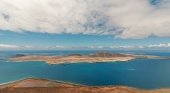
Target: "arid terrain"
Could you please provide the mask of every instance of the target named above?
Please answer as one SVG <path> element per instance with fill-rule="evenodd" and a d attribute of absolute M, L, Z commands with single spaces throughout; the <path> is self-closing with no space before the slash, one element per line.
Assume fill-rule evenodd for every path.
<path fill-rule="evenodd" d="M 98 52 L 94 54 L 83 55 L 79 54 L 73 54 L 65 56 L 53 56 L 37 55 L 31 55 L 17 54 L 17 55 L 10 58 L 11 61 L 19 62 L 23 62 L 38 61 L 44 61 L 49 64 L 53 64 L 70 63 L 76 63 L 85 62 L 89 63 L 102 62 L 111 62 L 122 61 L 126 61 L 124 62 L 137 58 L 161 58 L 157 56 L 138 55 L 124 54 L 123 54 L 103 52 Z"/>
<path fill-rule="evenodd" d="M 170 89 L 166 89 L 148 90 L 144 90 L 135 88 L 120 86 L 110 86 L 96 87 L 92 87 L 80 85 L 71 84 L 67 83 L 64 83 L 59 81 L 55 81 L 44 79 L 28 78 L 29 79 L 25 79 L 18 81 L 13 82 L 8 84 L 0 85 L 0 93 L 170 93 Z"/>
<path fill-rule="evenodd" d="M 77 54 L 73 54 L 65 56 L 50 56 L 34 55 L 25 55 L 19 54 L 14 57 L 10 58 L 10 60 L 18 62 L 33 61 L 44 61 L 48 63 L 49 64 L 54 64 L 69 63 L 73 63 L 86 62 L 90 63 L 101 62 L 109 62 L 122 61 L 126 61 L 134 59 L 135 57 L 130 55 L 120 54 L 107 53 L 103 52 L 98 52 L 100 53 L 85 55 Z"/>

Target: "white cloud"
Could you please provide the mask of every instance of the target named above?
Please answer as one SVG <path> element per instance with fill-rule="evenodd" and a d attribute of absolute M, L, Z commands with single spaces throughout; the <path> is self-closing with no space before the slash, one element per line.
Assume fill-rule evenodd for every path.
<path fill-rule="evenodd" d="M 5 50 L 5 48 L 10 49 L 12 48 L 13 49 L 19 48 L 19 46 L 7 44 L 0 44 L 0 48 L 4 48 Z"/>
<path fill-rule="evenodd" d="M 145 38 L 149 36 L 153 35 L 161 37 L 170 36 L 170 16 L 169 18 L 170 12 L 170 0 L 158 0 L 161 2 L 156 5 L 152 5 L 148 2 L 152 0 L 92 0 L 0 0 L 0 29 L 5 30 L 9 30 L 19 32 L 27 31 L 34 32 L 49 33 L 53 34 L 66 33 L 76 34 L 80 33 L 85 34 L 92 34 L 111 35 L 122 38 L 126 39 L 127 38 Z"/>
<path fill-rule="evenodd" d="M 135 48 L 135 46 L 125 45 L 127 46 L 118 46 L 119 48 L 130 49 Z"/>
<path fill-rule="evenodd" d="M 62 45 L 48 46 L 40 46 L 26 45 L 20 45 L 6 44 L 0 44 L 0 50 L 4 50 L 2 49 L 9 50 L 14 50 L 12 49 L 17 50 L 49 50 L 62 49 L 69 49 L 72 47 L 60 46 Z"/>
<path fill-rule="evenodd" d="M 148 49 L 157 48 L 155 49 L 164 48 L 170 48 L 170 43 L 159 43 L 161 44 L 157 44 L 143 45 L 130 45 L 116 46 L 110 46 L 111 49 Z"/>
<path fill-rule="evenodd" d="M 101 49 L 106 47 L 100 46 L 90 46 L 85 48 L 94 49 Z"/>
<path fill-rule="evenodd" d="M 88 49 L 93 50 L 105 50 L 110 49 L 114 50 L 119 49 L 125 49 L 129 50 L 130 48 L 130 50 L 137 49 L 165 49 L 170 48 L 170 43 L 160 43 L 162 44 L 158 44 L 144 45 L 146 46 L 142 45 L 122 45 L 118 46 L 120 45 L 114 46 L 115 45 L 111 46 L 102 46 L 98 45 L 97 47 L 97 45 L 91 46 L 64 46 L 60 45 L 48 46 L 38 46 L 24 45 L 20 45 L 4 44 L 0 44 L 0 50 L 5 50 L 3 49 L 8 50 L 90 50 Z"/>
<path fill-rule="evenodd" d="M 32 48 L 34 47 L 30 45 L 27 45 L 23 46 L 23 48 Z"/>
<path fill-rule="evenodd" d="M 69 47 L 59 45 L 55 45 L 57 46 L 54 46 L 54 48 L 61 49 L 67 48 Z"/>
<path fill-rule="evenodd" d="M 142 49 L 146 47 L 141 45 L 136 46 L 132 45 L 124 45 L 120 46 L 111 46 L 108 48 L 115 49 Z"/>
<path fill-rule="evenodd" d="M 170 43 L 165 43 L 161 44 L 152 44 L 147 47 L 149 48 L 170 48 Z"/>

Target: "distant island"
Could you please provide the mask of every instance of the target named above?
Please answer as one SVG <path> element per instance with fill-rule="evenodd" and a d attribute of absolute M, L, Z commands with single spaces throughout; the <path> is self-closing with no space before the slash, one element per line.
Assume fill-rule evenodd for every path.
<path fill-rule="evenodd" d="M 85 55 L 79 54 L 72 54 L 65 56 L 52 56 L 36 55 L 31 55 L 17 54 L 9 59 L 9 60 L 17 62 L 22 62 L 39 61 L 44 61 L 49 64 L 54 64 L 71 63 L 76 63 L 85 62 L 89 63 L 104 62 L 110 62 L 125 61 L 125 62 L 133 59 L 140 58 L 161 58 L 163 57 L 156 56 L 140 55 L 124 54 L 117 53 L 101 52 L 96 52 L 98 53 Z"/>
<path fill-rule="evenodd" d="M 170 89 L 163 89 L 145 90 L 129 87 L 121 86 L 86 86 L 82 85 L 74 84 L 58 81 L 49 80 L 45 79 L 30 78 L 26 78 L 28 79 L 25 79 L 13 82 L 6 84 L 0 85 L 0 93 L 169 93 Z"/>
<path fill-rule="evenodd" d="M 88 86 L 84 85 L 76 84 L 65 82 L 55 80 L 51 80 L 38 78 L 25 78 L 27 79 L 19 80 L 9 83 L 0 85 L 0 93 L 170 93 L 170 89 L 166 88 L 162 89 L 158 89 L 148 90 L 140 89 L 127 86 Z M 156 59 L 166 59 L 169 57 L 165 57 L 150 55 L 143 55 L 127 54 L 119 53 L 101 52 L 95 52 L 97 53 L 89 54 L 72 54 L 60 56 L 53 56 L 37 55 L 17 54 L 9 58 L 9 60 L 16 62 L 24 62 L 39 61 L 43 61 L 49 64 L 54 64 L 73 63 L 78 63 L 85 62 L 89 63 L 106 62 L 127 62 L 127 61 L 139 58 Z"/>

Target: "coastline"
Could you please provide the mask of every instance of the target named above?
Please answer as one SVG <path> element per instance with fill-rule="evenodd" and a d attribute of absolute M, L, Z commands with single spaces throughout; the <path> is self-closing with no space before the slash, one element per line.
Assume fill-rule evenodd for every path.
<path fill-rule="evenodd" d="M 83 93 L 81 92 L 90 93 L 99 93 L 100 90 L 100 93 L 170 93 L 170 88 L 164 88 L 148 90 L 137 88 L 126 86 L 88 86 L 77 84 L 71 83 L 55 80 L 46 79 L 42 78 L 35 78 L 31 77 L 29 78 L 22 79 L 20 80 L 10 82 L 12 83 L 8 83 L 1 85 L 0 86 L 0 90 L 3 91 L 11 91 L 9 92 L 3 92 L 4 93 L 10 93 L 10 92 L 14 93 L 22 93 L 24 88 L 24 91 L 28 91 L 23 93 L 30 93 L 28 90 L 31 89 L 31 93 L 45 93 L 46 92 L 42 92 L 45 89 L 52 92 L 49 93 L 56 93 L 56 91 L 58 91 L 57 93 Z M 36 90 L 40 91 L 41 90 L 41 92 L 36 92 L 38 91 Z M 18 92 L 15 92 L 16 91 Z"/>
<path fill-rule="evenodd" d="M 3 86 L 7 86 L 12 84 L 12 85 L 17 83 L 20 82 L 24 81 L 25 80 L 31 79 L 42 80 L 42 81 L 45 80 L 53 82 L 58 82 L 59 83 L 72 85 L 76 86 L 89 87 L 96 87 L 100 88 L 105 87 L 125 87 L 137 89 L 141 89 L 142 91 L 142 88 L 138 88 L 127 86 L 125 86 L 121 85 L 123 86 L 119 85 L 112 85 L 98 86 L 90 86 L 76 83 L 68 82 L 69 81 L 56 80 L 45 78 L 29 77 L 28 78 L 24 78 L 12 81 L 11 81 L 4 83 L 0 83 L 0 88 Z M 161 87 L 160 89 L 162 89 Z"/>
<path fill-rule="evenodd" d="M 29 79 L 42 80 L 42 81 L 45 80 L 53 82 L 58 82 L 59 83 L 72 85 L 77 86 L 81 86 L 88 87 L 85 85 L 75 83 L 67 82 L 59 80 L 55 80 L 46 78 L 42 78 L 30 77 L 26 77 L 21 79 L 20 79 L 12 81 L 11 81 L 4 83 L 0 83 L 0 88 L 3 86 L 7 86 L 16 84 L 16 83 L 24 81 Z"/>
<path fill-rule="evenodd" d="M 133 92 L 117 92 L 120 93 L 170 93 L 170 88 L 166 88 L 152 89 L 144 89 L 138 88 L 127 86 L 120 86 L 122 85 L 118 86 L 114 85 L 102 86 L 88 86 L 74 83 L 70 82 L 65 82 L 56 80 L 52 80 L 44 78 L 36 78 L 41 81 L 46 80 L 53 82 L 56 82 L 64 84 L 72 85 L 74 86 L 73 91 L 74 89 L 74 88 L 79 89 L 80 87 L 82 88 L 86 88 L 88 90 L 93 91 L 94 88 L 94 90 L 98 90 L 105 91 L 100 93 L 111 93 L 109 92 L 105 92 L 108 91 L 102 88 L 107 88 L 108 90 L 108 88 L 112 90 L 121 91 L 125 90 L 129 91 L 133 90 Z M 134 59 L 140 58 L 139 59 L 141 58 L 150 59 L 165 59 L 165 57 L 156 56 L 148 55 L 134 55 L 133 54 Z M 92 61 L 88 62 L 70 61 L 71 62 L 64 61 L 63 62 L 57 63 L 54 64 L 62 64 L 83 63 L 100 63 L 98 62 Z M 34 56 L 35 59 L 35 56 L 39 57 L 39 55 L 29 55 L 30 56 L 16 57 L 19 58 L 30 57 Z M 34 60 L 36 59 L 32 60 L 32 59 L 28 61 L 30 62 L 37 61 L 41 61 L 42 63 L 42 60 Z M 58 55 L 57 57 L 55 56 L 46 56 L 45 57 L 54 58 L 58 58 Z M 37 89 L 37 87 L 31 87 L 31 91 L 32 89 L 33 91 Z M 53 86 L 51 87 L 55 89 L 53 90 L 55 90 L 61 87 L 57 86 L 57 88 Z M 27 62 L 27 60 L 20 60 L 20 62 Z M 52 89 L 48 87 L 42 87 L 45 88 L 48 90 Z M 71 56 L 72 58 L 75 57 L 80 58 L 80 56 Z M 43 62 L 44 62 L 48 64 L 52 64 L 50 63 L 49 63 L 43 60 Z M 111 58 L 109 57 L 103 57 L 106 59 Z M 105 62 L 112 62 L 114 61 L 102 61 Z M 21 82 L 23 80 L 16 80 L 17 83 L 17 81 Z M 25 80 L 30 79 L 30 78 L 24 78 Z M 15 83 L 15 81 L 11 81 L 13 82 L 9 82 L 11 83 Z M 22 86 L 20 87 L 19 88 L 21 89 L 24 87 Z M 118 57 L 121 58 L 127 58 L 125 57 Z M 63 92 L 56 92 L 59 93 L 65 93 Z M 85 92 L 88 93 L 93 93 L 93 92 Z M 128 62 L 126 59 L 124 62 Z M 97 58 L 102 58 L 100 57 L 94 57 Z M 113 93 L 118 93 L 116 92 L 110 92 Z M 128 56 L 132 56 L 133 55 L 128 55 Z M 0 86 L 3 85 L 5 84 L 1 84 Z M 67 57 L 69 56 L 65 56 L 63 57 Z M 7 85 L 10 83 L 6 83 Z M 36 92 L 34 93 L 38 93 L 40 92 Z M 98 93 L 99 92 L 95 92 L 94 93 Z M 34 79 L 32 76 L 31 78 Z M 42 56 L 40 57 L 44 57 L 44 56 Z M 15 61 L 13 62 L 18 62 L 16 61 Z M 117 62 L 118 61 L 116 61 L 113 62 Z M 72 93 L 77 93 L 75 92 L 74 92 Z M 132 58 L 131 60 L 133 60 Z M 35 81 L 34 83 L 36 83 Z M 18 87 L 16 88 L 18 89 Z"/>

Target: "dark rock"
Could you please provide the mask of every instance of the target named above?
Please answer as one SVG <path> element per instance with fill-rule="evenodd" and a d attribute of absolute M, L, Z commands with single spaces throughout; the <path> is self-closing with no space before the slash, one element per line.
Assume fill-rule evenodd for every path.
<path fill-rule="evenodd" d="M 115 53 L 102 52 L 97 52 L 96 54 L 88 55 L 91 57 L 123 57 L 128 56 L 126 55 Z"/>
<path fill-rule="evenodd" d="M 67 55 L 70 56 L 83 56 L 80 54 L 69 54 L 71 55 Z"/>
<path fill-rule="evenodd" d="M 22 57 L 27 55 L 24 54 L 16 54 L 16 55 L 12 57 Z"/>

